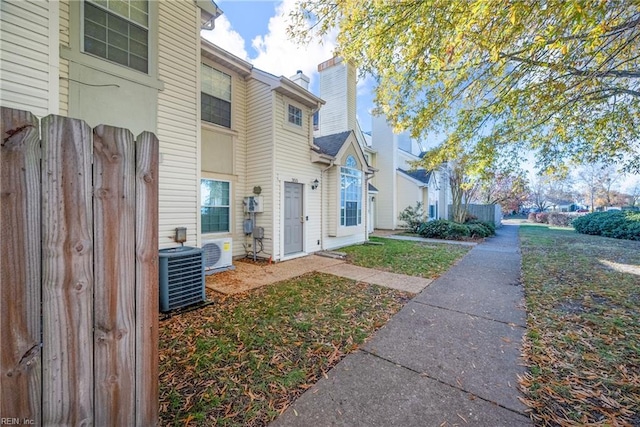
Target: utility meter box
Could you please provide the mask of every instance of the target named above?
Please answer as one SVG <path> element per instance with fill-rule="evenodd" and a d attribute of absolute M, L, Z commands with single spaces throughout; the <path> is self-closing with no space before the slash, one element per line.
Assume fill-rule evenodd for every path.
<path fill-rule="evenodd" d="M 245 197 L 243 202 L 244 208 L 244 213 L 259 213 L 263 212 L 263 196 L 248 196 L 250 197 Z"/>

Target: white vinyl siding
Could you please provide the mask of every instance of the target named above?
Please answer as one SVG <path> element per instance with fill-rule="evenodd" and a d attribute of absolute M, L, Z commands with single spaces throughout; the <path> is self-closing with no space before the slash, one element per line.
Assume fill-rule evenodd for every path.
<path fill-rule="evenodd" d="M 274 124 L 275 120 L 273 104 L 275 96 L 269 85 L 254 79 L 250 79 L 247 84 L 247 101 L 246 105 L 247 117 L 246 187 L 247 195 L 251 195 L 251 191 L 254 186 L 261 186 L 264 205 L 264 212 L 256 215 L 256 226 L 265 227 L 265 239 L 264 250 L 269 255 L 273 255 L 274 240 L 267 240 L 278 238 L 274 234 L 274 154 Z"/>
<path fill-rule="evenodd" d="M 196 246 L 199 234 L 198 229 L 200 209 L 198 192 L 200 188 L 199 155 L 198 139 L 200 122 L 198 115 L 199 86 L 198 81 L 200 62 L 199 10 L 193 2 L 157 2 L 159 15 L 158 36 L 158 67 L 159 79 L 164 82 L 164 90 L 158 92 L 157 135 L 160 142 L 161 162 L 160 166 L 159 223 L 159 240 L 161 248 L 175 246 L 173 239 L 169 237 L 174 235 L 176 227 L 187 227 L 187 245 Z"/>
<path fill-rule="evenodd" d="M 321 238 L 321 193 L 323 184 L 321 182 L 316 190 L 311 190 L 311 183 L 315 180 L 321 181 L 321 167 L 310 162 L 310 132 L 312 132 L 311 109 L 299 104 L 292 104 L 290 100 L 280 94 L 276 94 L 275 108 L 276 106 L 275 163 L 276 178 L 275 201 L 276 216 L 274 237 L 275 259 L 281 259 L 284 252 L 283 240 L 284 216 L 283 212 L 284 204 L 284 187 L 286 182 L 296 182 L 303 185 L 303 215 L 305 219 L 303 226 L 303 251 L 308 253 L 317 251 L 322 249 L 318 242 Z M 289 122 L 289 109 L 292 105 L 300 110 L 301 124 L 297 131 L 291 131 L 293 124 Z"/>
<path fill-rule="evenodd" d="M 423 200 L 423 187 L 418 185 L 415 180 L 408 178 L 405 174 L 398 172 L 397 186 L 396 190 L 398 211 L 400 213 L 408 207 L 415 207 L 416 203 L 419 202 L 423 203 L 423 210 L 428 210 L 427 200 Z"/>
<path fill-rule="evenodd" d="M 341 132 L 358 129 L 356 118 L 356 83 L 357 77 L 356 68 L 337 58 L 335 58 L 326 62 L 334 64 L 324 67 L 320 72 L 320 90 L 321 98 L 327 103 L 320 109 L 319 116 L 319 130 L 321 135 L 328 135 Z"/>
<path fill-rule="evenodd" d="M 59 115 L 68 116 L 69 102 L 69 60 L 60 57 L 59 65 L 60 69 L 59 88 Z M 70 48 L 69 5 L 68 1 L 59 1 L 59 36 L 60 46 Z"/>
<path fill-rule="evenodd" d="M 0 102 L 2 106 L 27 110 L 40 117 L 58 112 L 58 73 L 59 63 L 58 28 L 59 14 L 57 3 L 37 1 L 19 1 L 1 0 L 0 5 L 0 58 L 0 73 L 2 77 L 0 87 Z"/>

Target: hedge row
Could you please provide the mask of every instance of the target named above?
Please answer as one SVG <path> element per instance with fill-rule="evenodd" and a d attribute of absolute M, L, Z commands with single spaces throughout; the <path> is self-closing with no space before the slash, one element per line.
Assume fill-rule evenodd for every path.
<path fill-rule="evenodd" d="M 597 212 L 576 218 L 571 222 L 576 231 L 583 234 L 600 235 L 606 237 L 631 240 L 640 240 L 640 212 L 626 211 L 608 211 L 604 212 Z"/>
<path fill-rule="evenodd" d="M 423 223 L 418 228 L 418 232 L 422 237 L 452 240 L 461 240 L 490 237 L 495 234 L 495 225 L 489 222 L 471 221 L 462 224 L 446 220 L 435 220 Z"/>
<path fill-rule="evenodd" d="M 548 224 L 554 226 L 570 226 L 572 222 L 572 217 L 565 213 L 555 212 L 548 213 L 544 212 L 539 213 L 530 213 L 528 216 L 528 221 L 536 223 L 543 223 Z"/>

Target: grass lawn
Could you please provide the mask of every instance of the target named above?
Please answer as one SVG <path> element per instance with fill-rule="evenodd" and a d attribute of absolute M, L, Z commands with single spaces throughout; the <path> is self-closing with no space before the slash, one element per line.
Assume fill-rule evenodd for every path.
<path fill-rule="evenodd" d="M 579 234 L 570 229 L 563 229 L 539 225 L 521 225 L 520 233 L 523 262 L 523 276 L 528 314 L 528 329 L 524 345 L 524 354 L 529 366 L 529 373 L 519 381 L 537 425 L 640 425 L 640 242 L 613 239 Z"/>
<path fill-rule="evenodd" d="M 312 273 L 265 287 L 244 294 L 226 297 L 210 292 L 207 298 L 215 303 L 198 310 L 177 315 L 160 323 L 160 397 L 162 425 L 263 426 L 273 420 L 301 394 L 325 374 L 347 354 L 354 351 L 377 329 L 385 323 L 414 295 L 325 274 Z M 432 245 L 387 239 L 376 239 L 385 244 L 378 246 L 355 246 L 344 249 L 355 264 L 424 277 L 435 277 L 445 271 L 470 248 L 451 245 Z"/>
<path fill-rule="evenodd" d="M 207 296 L 215 303 L 199 310 L 175 316 L 160 323 L 160 380 L 161 424 L 174 426 L 195 425 L 250 426 L 264 425 L 276 418 L 291 402 L 320 378 L 345 355 L 354 350 L 408 301 L 411 294 L 323 274 L 314 273 L 265 287 L 246 294 L 224 298 L 212 292 Z"/>
<path fill-rule="evenodd" d="M 356 265 L 396 273 L 427 278 L 436 278 L 446 271 L 459 259 L 469 251 L 472 247 L 452 244 L 428 243 L 371 237 L 371 241 L 375 243 L 381 243 L 381 245 L 354 245 L 340 250 L 347 253 L 349 262 Z"/>

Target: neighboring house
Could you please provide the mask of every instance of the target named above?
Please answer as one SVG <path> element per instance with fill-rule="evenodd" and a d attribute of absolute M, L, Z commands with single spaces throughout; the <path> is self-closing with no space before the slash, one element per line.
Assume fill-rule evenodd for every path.
<path fill-rule="evenodd" d="M 199 206 L 198 202 L 200 115 L 200 29 L 212 27 L 214 21 L 221 13 L 214 2 L 206 0 L 158 1 L 135 0 L 107 1 L 1 1 L 0 102 L 2 106 L 27 110 L 39 117 L 56 114 L 85 120 L 91 126 L 104 124 L 127 128 L 136 135 L 144 131 L 155 132 L 160 142 L 159 201 L 159 243 L 161 247 L 174 246 L 175 227 L 187 227 L 187 245 L 196 245 L 198 241 Z"/>
<path fill-rule="evenodd" d="M 410 138 L 407 132 L 398 134 L 394 132 L 387 122 L 385 117 L 377 116 L 373 118 L 371 141 L 372 139 L 372 149 L 376 151 L 376 167 L 378 171 L 373 183 L 378 189 L 376 200 L 375 228 L 395 230 L 403 225 L 398 216 L 405 209 L 410 206 L 415 206 L 418 202 L 422 203 L 425 214 L 425 219 L 446 219 L 448 215 L 448 206 L 450 202 L 450 192 L 445 172 L 440 170 L 432 171 L 426 171 L 422 168 L 415 169 L 413 164 L 421 159 L 422 148 L 418 142 Z"/>

